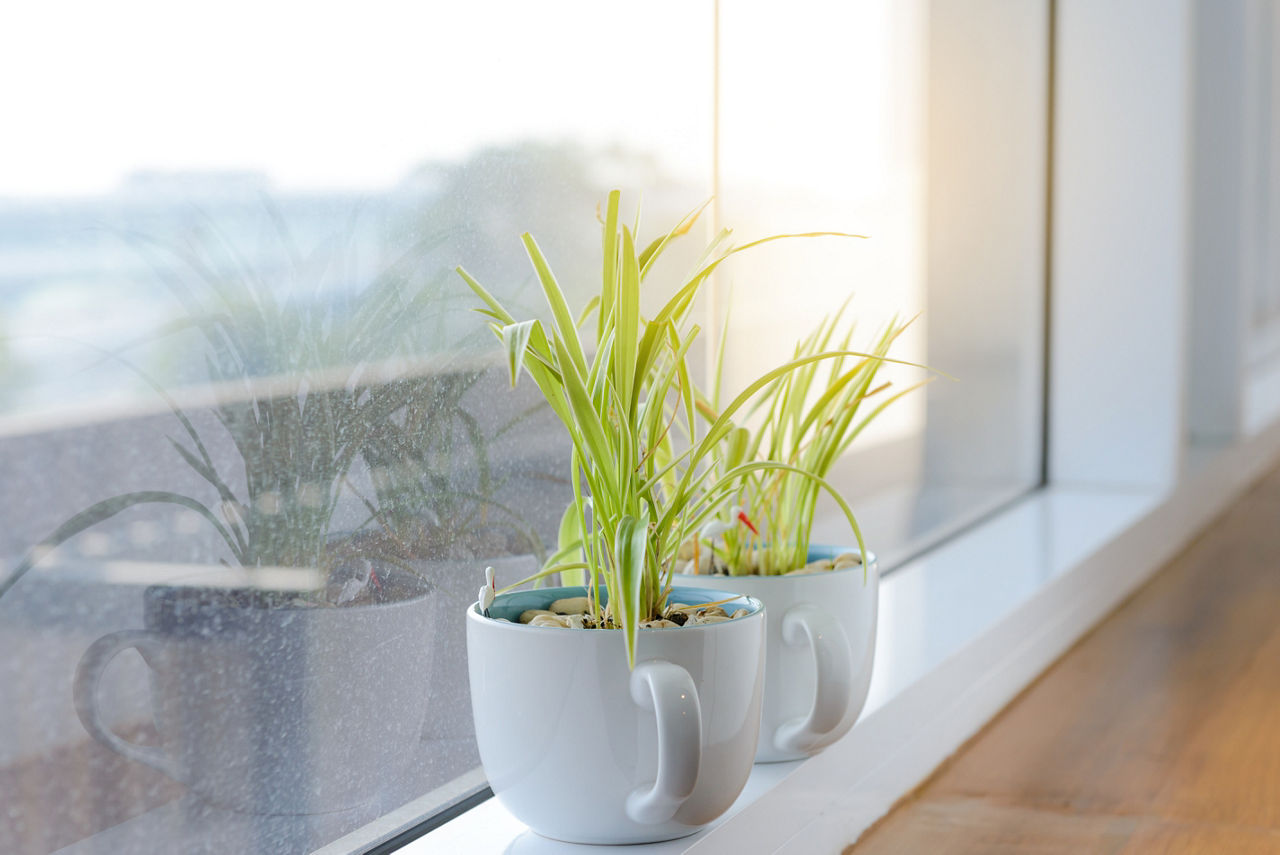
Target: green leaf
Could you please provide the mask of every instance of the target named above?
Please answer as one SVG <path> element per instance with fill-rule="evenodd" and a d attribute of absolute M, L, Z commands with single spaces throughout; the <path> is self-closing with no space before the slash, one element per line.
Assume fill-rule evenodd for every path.
<path fill-rule="evenodd" d="M 534 238 L 528 233 L 524 233 L 522 239 L 536 272 L 547 302 L 552 312 L 558 340 L 563 342 L 570 358 L 582 376 L 586 376 L 588 372 L 584 352 L 577 332 L 577 328 L 562 291 Z"/>
<path fill-rule="evenodd" d="M 732 293 L 726 307 L 724 321 L 721 328 L 719 340 L 716 345 L 716 353 L 712 392 L 710 404 L 713 409 L 718 409 L 720 405 L 722 380 L 730 320 L 732 312 Z"/>
<path fill-rule="evenodd" d="M 613 311 L 617 287 L 618 267 L 618 228 L 620 192 L 615 189 L 608 194 L 606 216 L 602 233 L 603 242 L 602 283 L 598 321 L 597 339 L 604 339 L 606 326 Z"/>
<path fill-rule="evenodd" d="M 480 297 L 489 307 L 491 315 L 505 324 L 515 323 L 515 319 L 503 308 L 499 301 L 463 268 L 459 265 L 455 270 L 465 281 L 476 295 Z"/>
<path fill-rule="evenodd" d="M 624 227 L 622 242 L 621 269 L 616 309 L 615 342 L 613 354 L 614 381 L 623 402 L 630 402 L 634 400 L 633 390 L 637 389 L 636 361 L 641 322 L 639 304 L 639 265 L 636 257 L 635 246 L 630 230 Z"/>
<path fill-rule="evenodd" d="M 746 461 L 749 446 L 751 439 L 751 434 L 746 428 L 736 427 L 731 430 L 725 440 L 725 460 L 724 464 L 726 469 L 732 469 Z"/>
<path fill-rule="evenodd" d="M 611 468 L 614 464 L 614 450 L 608 440 L 600 414 L 596 410 L 586 388 L 584 379 L 573 364 L 564 343 L 558 338 L 553 341 L 562 371 L 561 379 L 572 417 L 579 438 L 585 447 L 581 450 L 587 453 L 590 468 L 605 473 L 607 477 L 613 475 Z M 608 477 L 611 492 L 616 492 L 616 478 Z"/>
<path fill-rule="evenodd" d="M 521 322 L 509 324 L 501 328 L 500 333 L 509 369 L 511 388 L 516 386 L 520 371 L 524 364 L 526 354 L 533 329 L 541 323 L 536 320 L 527 320 Z"/>
<path fill-rule="evenodd" d="M 705 209 L 713 200 L 709 198 L 699 206 L 689 213 L 667 233 L 651 242 L 639 256 L 639 270 L 641 280 L 646 276 L 651 266 L 661 254 L 669 243 L 676 238 L 687 234 Z"/>
<path fill-rule="evenodd" d="M 555 574 L 578 571 L 579 572 L 588 566 L 581 562 L 549 563 L 531 575 L 498 589 L 497 593 L 505 593 L 530 583 L 539 581 Z"/>
<path fill-rule="evenodd" d="M 579 314 L 576 325 L 579 329 L 585 324 L 591 313 L 594 310 L 601 304 L 601 299 L 599 295 L 594 295 L 587 303 Z"/>
<path fill-rule="evenodd" d="M 578 508 L 572 502 L 565 510 L 558 529 L 558 551 L 555 557 L 568 554 L 575 549 L 581 549 L 583 538 L 583 534 L 581 518 Z"/>
<path fill-rule="evenodd" d="M 643 619 L 641 608 L 645 574 L 646 539 L 648 531 L 648 513 L 644 510 L 639 518 L 629 515 L 623 517 L 619 524 L 616 541 L 615 565 L 617 572 L 619 590 L 611 590 L 610 595 L 615 619 L 624 633 L 629 667 L 634 669 L 639 624 Z"/>

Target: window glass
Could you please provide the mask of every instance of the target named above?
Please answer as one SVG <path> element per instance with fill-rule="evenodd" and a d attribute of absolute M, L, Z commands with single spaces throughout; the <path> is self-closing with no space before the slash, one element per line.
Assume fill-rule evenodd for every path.
<path fill-rule="evenodd" d="M 833 230 L 866 235 L 865 240 L 826 238 L 771 245 L 719 278 L 717 316 L 732 314 L 726 350 L 732 381 L 739 385 L 789 355 L 795 342 L 848 300 L 845 328 L 854 326 L 854 347 L 865 350 L 893 318 L 916 318 L 890 354 L 940 371 L 931 384 L 895 402 L 861 435 L 832 477 L 854 504 L 873 546 L 889 568 L 1040 482 L 1048 86 L 1048 4 L 914 0 L 837 4 L 799 0 L 781 17 L 768 14 L 764 4 L 722 4 L 720 175 L 721 219 L 744 234 Z M 922 380 L 924 372 L 890 365 L 884 372 L 891 393 Z M 818 522 L 818 539 L 849 539 L 831 504 Z"/>
<path fill-rule="evenodd" d="M 455 265 L 462 264 L 506 301 L 541 305 L 519 234 L 532 230 L 575 303 L 599 275 L 596 206 L 613 186 L 642 191 L 650 231 L 710 195 L 712 16 L 709 3 L 650 3 L 645 14 L 594 2 L 334 5 L 230 2 L 203 9 L 129 0 L 121 4 L 55 3 L 12 10 L 0 32 L 0 75 L 0 108 L 8 129 L 0 171 L 0 436 L 3 578 L 52 535 L 56 546 L 0 596 L 0 851 L 305 852 L 326 845 L 409 803 L 418 817 L 482 784 L 471 727 L 462 616 L 491 563 L 505 584 L 529 574 L 554 536 L 567 497 L 566 442 L 526 381 L 514 393 Z"/>

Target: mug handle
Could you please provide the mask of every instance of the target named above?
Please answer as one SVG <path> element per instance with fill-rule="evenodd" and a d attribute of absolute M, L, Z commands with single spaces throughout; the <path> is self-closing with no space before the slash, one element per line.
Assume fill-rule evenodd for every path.
<path fill-rule="evenodd" d="M 811 604 L 796 605 L 784 615 L 782 621 L 782 638 L 788 645 L 799 646 L 807 642 L 813 651 L 816 668 L 816 689 L 812 708 L 807 716 L 793 719 L 779 725 L 774 735 L 774 745 L 778 750 L 793 753 L 812 753 L 842 737 L 850 728 L 853 721 L 845 721 L 853 693 L 852 679 L 853 669 L 848 638 L 839 622 L 827 612 Z"/>
<path fill-rule="evenodd" d="M 118 653 L 130 648 L 136 648 L 148 666 L 153 668 L 162 655 L 159 639 L 152 633 L 141 630 L 123 630 L 103 636 L 90 645 L 78 664 L 73 685 L 73 694 L 76 711 L 82 724 L 92 737 L 125 757 L 141 762 L 177 779 L 177 774 L 170 757 L 160 748 L 133 743 L 117 735 L 100 720 L 97 704 L 98 688 L 107 665 Z"/>
<path fill-rule="evenodd" d="M 654 710 L 657 721 L 657 776 L 652 788 L 641 787 L 629 794 L 626 803 L 626 814 L 636 823 L 655 824 L 669 821 L 692 793 L 698 777 L 702 750 L 702 719 L 699 699 L 692 678 L 683 667 L 664 660 L 652 660 L 637 664 L 630 677 L 630 687 L 633 700 L 640 707 Z"/>

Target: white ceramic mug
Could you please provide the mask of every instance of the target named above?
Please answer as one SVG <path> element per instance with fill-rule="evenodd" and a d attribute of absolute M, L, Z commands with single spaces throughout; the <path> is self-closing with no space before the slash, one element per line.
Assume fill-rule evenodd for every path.
<path fill-rule="evenodd" d="M 878 605 L 878 567 L 873 554 L 864 569 L 861 565 L 841 570 L 789 576 L 675 575 L 673 584 L 703 588 L 730 588 L 761 600 L 768 609 L 764 700 L 757 763 L 798 759 L 815 753 L 849 732 L 866 701 L 873 666 Z M 834 556 L 849 550 L 813 546 L 808 560 Z"/>
<path fill-rule="evenodd" d="M 581 587 L 514 592 L 498 597 L 486 618 L 474 604 L 466 613 L 471 692 L 479 751 L 491 788 L 512 814 L 543 836 L 579 843 L 636 843 L 671 839 L 693 833 L 725 812 L 744 786 L 753 761 L 760 720 L 765 614 L 758 600 L 737 597 L 726 609 L 746 608 L 751 614 L 731 621 L 692 627 L 640 630 L 635 670 L 629 670 L 621 631 L 526 626 L 492 619 L 499 616 L 514 621 L 525 608 L 544 608 L 558 598 L 585 595 Z M 684 603 L 710 602 L 737 596 L 717 591 L 675 589 L 671 598 Z"/>

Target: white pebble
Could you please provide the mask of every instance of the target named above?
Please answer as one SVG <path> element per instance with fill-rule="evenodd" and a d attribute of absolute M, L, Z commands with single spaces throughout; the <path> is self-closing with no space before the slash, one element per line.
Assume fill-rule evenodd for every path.
<path fill-rule="evenodd" d="M 519 621 L 526 624 L 530 623 L 535 618 L 542 615 L 551 615 L 554 613 L 548 610 L 536 609 L 528 609 L 521 613 L 519 617 Z"/>
<path fill-rule="evenodd" d="M 552 602 L 550 607 L 551 611 L 557 614 L 583 614 L 587 612 L 589 608 L 589 602 L 587 596 L 566 598 Z"/>
<path fill-rule="evenodd" d="M 791 576 L 792 575 L 809 575 L 819 573 L 826 572 L 825 568 L 811 566 L 807 566 L 789 572 L 783 575 Z"/>

